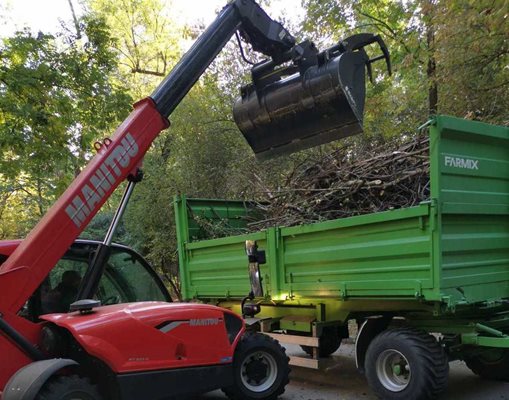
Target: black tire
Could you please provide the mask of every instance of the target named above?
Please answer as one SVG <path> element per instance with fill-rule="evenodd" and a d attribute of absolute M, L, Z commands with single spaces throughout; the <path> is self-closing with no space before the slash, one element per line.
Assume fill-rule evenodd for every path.
<path fill-rule="evenodd" d="M 99 393 L 96 386 L 91 384 L 89 380 L 75 375 L 70 376 L 60 376 L 51 378 L 48 382 L 45 383 L 35 398 L 35 400 L 103 400 L 102 396 Z"/>
<path fill-rule="evenodd" d="M 277 341 L 265 335 L 257 333 L 246 333 L 238 344 L 235 352 L 233 364 L 234 374 L 234 384 L 228 388 L 223 388 L 223 392 L 232 400 L 274 400 L 285 391 L 285 386 L 288 385 L 290 369 L 288 364 L 290 359 L 286 356 L 285 350 Z"/>
<path fill-rule="evenodd" d="M 319 340 L 319 357 L 328 357 L 339 349 L 341 344 L 342 338 L 340 337 L 340 333 L 338 327 L 327 327 L 323 329 L 322 335 Z M 313 355 L 313 347 L 309 346 L 300 346 L 305 353 L 311 356 Z"/>
<path fill-rule="evenodd" d="M 434 337 L 424 332 L 409 328 L 397 328 L 384 331 L 374 338 L 367 350 L 365 362 L 365 369 L 368 382 L 372 390 L 380 399 L 389 400 L 428 400 L 435 399 L 440 393 L 444 391 L 447 385 L 449 367 L 448 358 L 444 350 Z"/>
<path fill-rule="evenodd" d="M 465 357 L 465 361 L 468 367 L 477 375 L 485 379 L 505 381 L 509 381 L 509 350 L 505 349 L 490 349 L 482 353 Z"/>

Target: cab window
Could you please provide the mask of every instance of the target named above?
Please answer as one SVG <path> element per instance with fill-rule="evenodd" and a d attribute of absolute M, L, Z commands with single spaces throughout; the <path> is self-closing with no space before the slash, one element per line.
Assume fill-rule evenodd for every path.
<path fill-rule="evenodd" d="M 133 253 L 129 253 L 119 249 L 113 249 L 109 259 L 105 273 L 102 280 L 103 285 L 115 285 L 119 293 L 124 293 L 124 298 L 128 301 L 166 301 L 167 299 L 161 290 L 157 282 L 149 271 L 142 264 L 138 256 Z"/>
<path fill-rule="evenodd" d="M 107 263 L 96 293 L 96 298 L 104 305 L 143 301 L 170 301 L 169 297 L 157 276 L 140 256 L 126 248 L 113 246 Z M 75 301 L 81 282 L 92 261 L 97 245 L 96 243 L 75 243 L 53 269 L 21 312 L 25 317 L 36 320 L 39 315 L 51 313 L 63 313 L 68 311 L 71 303 Z"/>

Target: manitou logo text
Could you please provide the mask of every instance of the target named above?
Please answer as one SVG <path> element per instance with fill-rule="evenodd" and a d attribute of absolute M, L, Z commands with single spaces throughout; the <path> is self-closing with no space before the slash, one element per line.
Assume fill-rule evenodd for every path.
<path fill-rule="evenodd" d="M 455 157 L 445 156 L 445 166 L 474 170 L 479 170 L 478 164 L 480 160 L 467 159 Z"/>
<path fill-rule="evenodd" d="M 111 153 L 100 165 L 94 174 L 87 183 L 82 186 L 81 191 L 68 205 L 65 210 L 67 214 L 79 229 L 86 219 L 92 212 L 97 204 L 102 203 L 106 194 L 129 166 L 132 158 L 138 153 L 139 147 L 130 133 L 127 133 L 120 143 L 116 145 Z"/>
<path fill-rule="evenodd" d="M 190 326 L 205 326 L 218 325 L 220 320 L 217 318 L 210 318 L 206 319 L 191 319 L 190 322 Z"/>

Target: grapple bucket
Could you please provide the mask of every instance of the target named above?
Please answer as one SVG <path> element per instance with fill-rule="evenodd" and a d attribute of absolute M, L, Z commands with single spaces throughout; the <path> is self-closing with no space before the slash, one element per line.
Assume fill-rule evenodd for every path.
<path fill-rule="evenodd" d="M 384 57 L 388 62 L 388 53 L 380 37 L 369 34 L 361 34 L 350 38 L 318 55 L 316 64 L 284 78 L 272 80 L 261 89 L 255 84 L 244 88 L 241 97 L 234 106 L 234 117 L 237 125 L 258 158 L 265 159 L 275 156 L 289 153 L 326 143 L 362 132 L 362 128 L 365 97 L 365 85 L 366 65 L 371 76 L 370 63 Z M 370 61 L 363 47 L 375 41 L 383 44 L 384 55 Z"/>

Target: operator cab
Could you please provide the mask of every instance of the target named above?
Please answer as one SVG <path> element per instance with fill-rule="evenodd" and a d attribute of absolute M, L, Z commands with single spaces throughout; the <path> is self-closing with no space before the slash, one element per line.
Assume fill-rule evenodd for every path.
<path fill-rule="evenodd" d="M 128 247 L 116 244 L 112 244 L 110 257 L 108 259 L 95 296 L 103 305 L 117 304 L 144 301 L 155 301 L 172 302 L 171 298 L 163 283 L 157 274 L 143 257 Z M 20 315 L 32 321 L 37 321 L 40 315 L 55 313 L 64 313 L 69 311 L 70 304 L 75 301 L 80 283 L 91 263 L 99 242 L 88 240 L 75 241 L 21 310 Z M 0 265 L 17 246 L 17 245 L 8 247 L 0 246 Z"/>

